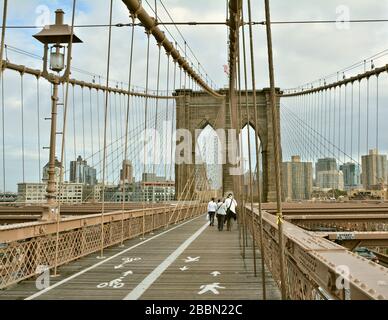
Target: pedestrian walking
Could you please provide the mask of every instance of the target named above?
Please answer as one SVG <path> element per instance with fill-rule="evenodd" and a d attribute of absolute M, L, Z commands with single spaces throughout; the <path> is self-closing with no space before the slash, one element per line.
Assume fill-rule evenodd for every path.
<path fill-rule="evenodd" d="M 218 225 L 218 229 L 219 231 L 223 231 L 225 217 L 226 215 L 226 206 L 224 202 L 219 199 L 217 205 L 217 209 L 216 214 Z"/>
<path fill-rule="evenodd" d="M 209 226 L 214 226 L 214 221 L 215 213 L 217 209 L 217 203 L 216 203 L 214 198 L 212 198 L 210 202 L 208 204 L 208 208 L 209 222 L 210 222 Z"/>
<path fill-rule="evenodd" d="M 236 209 L 237 205 L 237 201 L 233 198 L 233 194 L 229 194 L 227 198 L 226 198 L 224 202 L 226 206 L 226 217 L 227 231 L 231 231 L 232 227 L 232 220 L 237 220 L 237 213 Z"/>

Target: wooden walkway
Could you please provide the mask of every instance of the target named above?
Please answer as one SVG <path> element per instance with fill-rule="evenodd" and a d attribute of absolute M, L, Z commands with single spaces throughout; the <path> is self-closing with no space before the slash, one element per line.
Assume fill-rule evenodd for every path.
<path fill-rule="evenodd" d="M 147 235 L 146 240 L 136 239 L 125 242 L 124 247 L 116 246 L 105 251 L 105 259 L 97 260 L 97 253 L 60 267 L 60 277 L 50 278 L 50 286 L 40 291 L 36 289 L 36 279 L 26 281 L 0 292 L 0 300 L 21 299 L 51 300 L 60 299 L 93 300 L 105 299 L 120 300 L 124 299 L 131 300 L 141 299 L 150 300 L 231 300 L 235 299 L 246 300 L 262 300 L 262 286 L 260 277 L 253 277 L 253 262 L 251 257 L 242 260 L 237 227 L 235 224 L 232 232 L 219 232 L 216 227 L 209 227 L 204 216 L 162 231 L 154 235 Z M 269 272 L 266 271 L 267 299 L 280 299 L 280 293 Z M 262 274 L 260 268 L 261 264 L 258 255 L 258 275 Z M 248 256 L 252 252 L 251 248 L 247 250 Z"/>

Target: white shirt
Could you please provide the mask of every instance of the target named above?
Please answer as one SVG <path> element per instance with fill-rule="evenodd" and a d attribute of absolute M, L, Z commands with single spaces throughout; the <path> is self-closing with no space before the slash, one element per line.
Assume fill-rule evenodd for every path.
<path fill-rule="evenodd" d="M 226 211 L 227 207 L 226 207 L 225 203 L 219 202 L 218 205 L 217 214 L 222 215 L 226 215 Z"/>
<path fill-rule="evenodd" d="M 217 203 L 213 201 L 210 201 L 208 204 L 208 212 L 215 212 L 217 209 Z"/>
<path fill-rule="evenodd" d="M 237 204 L 236 200 L 231 198 L 227 198 L 225 201 L 225 204 L 227 209 L 230 208 L 230 210 L 234 213 L 236 213 L 236 208 Z"/>

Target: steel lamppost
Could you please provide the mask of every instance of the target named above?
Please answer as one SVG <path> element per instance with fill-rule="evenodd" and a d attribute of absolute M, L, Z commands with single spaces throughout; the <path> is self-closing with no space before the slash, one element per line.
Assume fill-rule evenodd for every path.
<path fill-rule="evenodd" d="M 59 84 L 64 82 L 70 74 L 70 70 L 71 52 L 70 48 L 72 43 L 83 43 L 73 32 L 72 27 L 64 23 L 64 11 L 60 9 L 55 11 L 56 16 L 54 25 L 47 25 L 37 34 L 32 36 L 44 45 L 43 74 L 53 85 L 51 112 L 50 150 L 49 159 L 48 181 L 47 188 L 47 207 L 43 214 L 42 220 L 56 220 L 58 211 L 56 199 L 57 193 L 56 170 L 55 166 L 56 162 L 56 155 L 57 117 L 58 95 L 58 88 Z M 62 76 L 59 75 L 65 68 L 66 45 L 68 49 L 68 62 L 66 70 Z M 50 69 L 58 74 L 56 75 L 49 75 L 48 70 L 48 54 L 50 50 Z"/>

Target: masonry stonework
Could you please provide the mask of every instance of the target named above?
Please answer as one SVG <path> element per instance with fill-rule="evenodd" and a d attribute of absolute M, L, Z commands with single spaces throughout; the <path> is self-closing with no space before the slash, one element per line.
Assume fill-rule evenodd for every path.
<path fill-rule="evenodd" d="M 230 120 L 229 90 L 221 90 L 220 93 L 224 95 L 224 98 L 216 98 L 204 92 L 197 92 L 190 90 L 177 90 L 175 94 L 176 96 L 176 128 L 189 130 L 192 138 L 192 144 L 191 157 L 192 163 L 175 164 L 176 186 L 176 195 L 179 200 L 185 197 L 189 199 L 194 192 L 195 183 L 191 183 L 195 170 L 195 160 L 196 130 L 203 130 L 208 124 L 216 131 L 219 129 L 226 130 L 231 129 Z M 262 171 L 262 198 L 264 202 L 272 202 L 276 201 L 276 186 L 274 161 L 273 132 L 269 89 L 263 89 L 256 92 L 257 99 L 258 133 L 261 144 L 261 159 L 260 168 Z M 249 123 L 254 129 L 254 116 L 253 95 L 253 91 L 241 92 L 241 113 L 237 123 L 242 123 L 241 127 L 238 128 L 237 138 L 241 131 L 248 123 L 247 103 L 249 112 Z M 223 194 L 230 192 L 235 192 L 233 176 L 230 173 L 230 169 L 239 166 L 229 164 L 229 161 L 224 161 L 222 173 L 223 189 Z M 280 128 L 279 105 L 279 99 L 277 99 L 277 114 L 278 128 Z M 183 140 L 177 137 L 177 145 Z M 228 159 L 228 153 L 225 158 Z M 227 140 L 227 144 L 231 142 Z M 184 155 L 182 151 L 181 157 Z"/>

